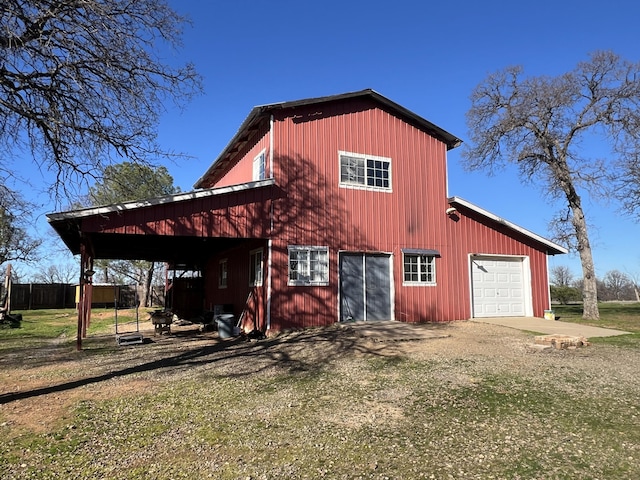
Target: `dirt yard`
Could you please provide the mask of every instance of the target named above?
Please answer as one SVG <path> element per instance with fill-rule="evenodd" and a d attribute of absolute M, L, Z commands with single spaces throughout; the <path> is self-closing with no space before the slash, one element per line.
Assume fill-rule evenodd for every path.
<path fill-rule="evenodd" d="M 584 369 L 592 376 L 601 376 L 603 363 L 623 381 L 640 381 L 640 353 L 603 347 L 588 347 L 567 351 L 549 350 L 541 353 L 533 344 L 533 335 L 506 328 L 466 322 L 442 325 L 406 325 L 397 333 L 364 326 L 338 326 L 287 333 L 262 341 L 246 341 L 239 338 L 220 340 L 216 332 L 200 332 L 197 325 L 173 326 L 171 335 L 155 335 L 152 324 L 145 322 L 140 325 L 146 344 L 120 347 L 108 356 L 102 353 L 116 342 L 113 336 L 101 336 L 85 339 L 83 351 L 77 353 L 63 337 L 33 351 L 25 350 L 0 358 L 0 411 L 5 421 L 19 431 L 25 429 L 35 432 L 44 432 L 63 422 L 72 407 L 82 400 L 101 400 L 137 394 L 159 383 L 195 375 L 197 371 L 214 365 L 226 372 L 246 375 L 275 373 L 305 369 L 352 356 L 406 357 L 419 359 L 442 358 L 452 361 L 463 358 L 480 360 L 488 368 L 521 370 L 540 374 L 539 382 L 547 381 L 547 367 L 554 366 L 569 371 L 575 368 Z M 462 382 L 471 377 L 463 372 L 456 372 L 449 381 Z"/>
<path fill-rule="evenodd" d="M 602 473 L 588 478 L 621 478 L 640 471 L 640 351 L 600 344 L 569 350 L 540 350 L 534 346 L 534 335 L 508 328 L 470 322 L 409 326 L 395 335 L 386 330 L 350 325 L 291 332 L 263 340 L 219 339 L 216 332 L 201 332 L 194 326 L 173 327 L 171 335 L 155 336 L 151 324 L 141 324 L 146 341 L 143 345 L 116 347 L 113 335 L 90 337 L 84 341 L 84 351 L 76 352 L 74 343 L 63 337 L 41 348 L 17 350 L 0 358 L 0 427 L 12 453 L 27 435 L 64 440 L 77 426 L 78 405 L 100 410 L 103 403 L 125 410 L 126 399 L 147 398 L 157 391 L 171 399 L 173 384 L 183 393 L 170 401 L 179 406 L 187 392 L 194 402 L 212 402 L 224 409 L 226 389 L 251 394 L 250 406 L 237 407 L 224 418 L 215 416 L 228 441 L 222 442 L 204 427 L 214 414 L 189 404 L 196 419 L 174 420 L 173 433 L 162 436 L 165 462 L 189 461 L 190 473 L 171 478 L 198 478 L 205 473 L 221 478 L 309 478 L 311 466 L 320 461 L 312 446 L 322 445 L 331 460 L 365 449 L 377 458 L 371 472 L 357 478 L 428 478 L 445 478 L 449 468 L 454 478 L 571 478 L 571 476 L 513 474 L 514 469 L 533 468 L 542 461 L 572 465 L 568 472 L 579 476 L 595 467 L 577 457 L 592 449 Z M 254 476 L 264 465 L 258 456 L 237 466 L 225 449 L 238 451 L 248 438 L 260 438 L 260 447 L 247 446 L 253 456 L 284 441 L 271 430 L 284 427 L 292 439 L 268 455 L 271 473 Z M 87 441 L 87 456 L 98 445 L 103 449 L 100 460 L 116 471 L 122 447 L 109 446 L 114 422 L 134 422 L 116 413 L 101 418 L 108 432 Z M 198 459 L 178 459 L 175 454 L 197 433 Z M 343 464 L 323 463 L 318 469 L 348 479 L 349 458 Z M 371 436 L 371 432 L 390 436 L 348 444 L 351 435 Z M 315 405 L 310 416 L 290 416 L 304 405 Z M 22 478 L 20 464 L 13 462 L 9 478 Z M 217 392 L 201 394 L 199 385 L 219 385 Z M 48 454 L 22 459 L 24 469 Z M 296 438 L 313 441 L 308 452 L 296 443 Z M 337 415 L 343 402 L 350 403 L 349 416 Z M 166 478 L 162 475 L 130 475 L 117 478 Z M 409 449 L 388 454 L 410 438 Z M 411 445 L 417 442 L 429 442 L 411 455 Z M 607 427 L 608 422 L 623 415 L 625 422 Z M 97 475 L 88 459 L 86 478 Z M 150 404 L 140 412 L 155 419 Z M 295 459 L 284 454 L 292 449 L 300 452 Z M 240 427 L 237 419 L 256 418 Z M 82 422 L 96 422 L 97 411 Z M 597 445 L 600 438 L 616 445 Z M 174 418 L 182 418 L 179 412 L 171 410 Z M 264 423 L 266 430 L 254 430 Z"/>

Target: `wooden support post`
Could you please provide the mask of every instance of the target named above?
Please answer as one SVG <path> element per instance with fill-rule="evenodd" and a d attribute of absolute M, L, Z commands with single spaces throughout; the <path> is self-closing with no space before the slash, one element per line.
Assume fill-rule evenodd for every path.
<path fill-rule="evenodd" d="M 78 351 L 82 350 L 82 338 L 86 338 L 90 319 L 92 298 L 92 277 L 94 273 L 93 268 L 93 258 L 85 241 L 81 242 L 80 248 L 81 260 L 79 287 L 77 337 L 76 347 Z"/>

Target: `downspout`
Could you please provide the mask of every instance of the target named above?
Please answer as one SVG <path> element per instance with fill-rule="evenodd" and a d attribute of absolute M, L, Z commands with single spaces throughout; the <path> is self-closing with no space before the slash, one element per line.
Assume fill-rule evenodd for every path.
<path fill-rule="evenodd" d="M 272 289 L 272 240 L 271 236 L 274 228 L 274 212 L 273 199 L 271 199 L 270 212 L 270 229 L 268 242 L 267 261 L 267 290 L 266 317 L 266 331 L 268 332 L 271 327 L 271 311 Z M 274 150 L 274 117 L 272 113 L 270 117 L 269 138 L 269 164 L 270 178 L 274 178 L 273 156 Z"/>
<path fill-rule="evenodd" d="M 272 283 L 272 240 L 271 237 L 268 241 L 267 264 L 267 293 L 266 316 L 266 331 L 270 331 L 271 321 L 271 305 Z"/>
<path fill-rule="evenodd" d="M 269 140 L 269 164 L 270 178 L 274 178 L 273 163 L 273 154 L 274 150 L 273 146 L 274 132 L 274 118 L 273 113 L 270 117 Z"/>
<path fill-rule="evenodd" d="M 546 251 L 545 254 L 546 265 L 547 275 L 547 283 L 546 281 L 547 289 L 547 308 L 551 310 L 551 299 L 550 284 L 550 280 L 549 259 L 549 255 Z M 535 309 L 534 311 L 534 316 L 535 314 Z M 533 286 L 532 289 L 533 291 Z"/>

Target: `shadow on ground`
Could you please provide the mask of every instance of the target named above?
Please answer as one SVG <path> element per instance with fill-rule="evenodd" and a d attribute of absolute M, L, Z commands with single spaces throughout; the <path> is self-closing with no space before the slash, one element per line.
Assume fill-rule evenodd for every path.
<path fill-rule="evenodd" d="M 78 352 L 73 349 L 72 340 L 55 340 L 41 346 L 12 350 L 2 355 L 0 366 L 6 370 L 20 369 L 20 371 L 54 366 L 78 369 L 73 379 L 34 388 L 21 389 L 0 394 L 0 405 L 18 400 L 61 392 L 118 378 L 148 373 L 159 374 L 172 374 L 187 370 L 213 372 L 218 376 L 244 376 L 276 371 L 292 373 L 319 370 L 344 355 L 392 356 L 396 354 L 395 343 L 406 341 L 421 341 L 450 336 L 448 324 L 409 324 L 397 322 L 360 323 L 356 322 L 290 332 L 258 341 L 249 341 L 245 338 L 219 339 L 217 332 L 202 332 L 195 328 L 175 329 L 171 335 L 154 336 L 152 331 L 143 331 L 146 342 L 140 345 L 114 347 L 114 336 L 92 336 L 84 341 L 85 350 Z"/>

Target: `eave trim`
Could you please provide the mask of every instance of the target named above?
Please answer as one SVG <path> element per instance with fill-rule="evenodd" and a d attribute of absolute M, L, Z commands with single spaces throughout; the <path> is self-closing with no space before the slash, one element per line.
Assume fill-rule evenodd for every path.
<path fill-rule="evenodd" d="M 220 187 L 170 195 L 138 201 L 127 202 L 97 207 L 93 207 L 63 212 L 51 213 L 46 215 L 49 223 L 66 220 L 75 219 L 124 211 L 164 204 L 210 197 L 214 196 L 260 188 L 275 185 L 275 179 L 271 178 L 263 180 L 250 182 L 230 186 Z"/>
<path fill-rule="evenodd" d="M 477 213 L 521 234 L 534 240 L 548 247 L 547 253 L 554 255 L 557 254 L 568 254 L 568 249 L 513 223 L 475 205 L 459 197 L 455 196 L 448 198 L 448 201 L 451 206 L 457 206 L 464 207 Z"/>

